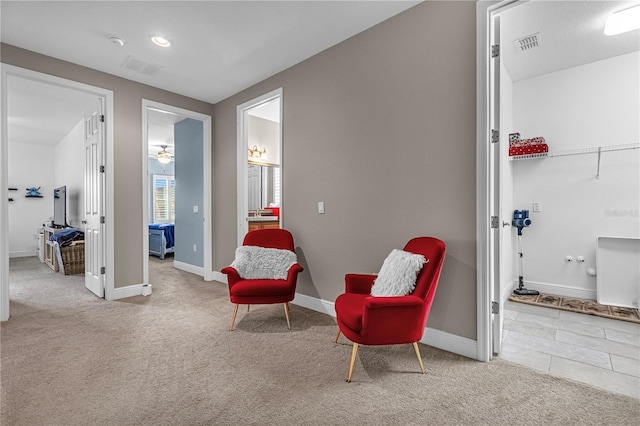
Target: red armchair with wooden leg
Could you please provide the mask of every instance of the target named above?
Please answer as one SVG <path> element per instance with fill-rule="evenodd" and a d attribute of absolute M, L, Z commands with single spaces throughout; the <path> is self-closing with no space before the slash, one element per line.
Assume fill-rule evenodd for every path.
<path fill-rule="evenodd" d="M 414 349 L 423 375 L 424 369 L 418 345 L 423 335 L 441 273 L 446 251 L 445 242 L 431 237 L 419 237 L 411 240 L 406 244 L 403 251 L 394 250 L 385 261 L 379 275 L 385 271 L 385 277 L 388 278 L 390 268 L 385 268 L 395 251 L 401 256 L 415 258 L 415 254 L 423 256 L 425 263 L 409 271 L 404 271 L 408 277 L 412 274 L 416 287 L 406 295 L 382 296 L 372 296 L 372 291 L 377 275 L 349 274 L 345 276 L 346 291 L 336 299 L 335 306 L 337 322 L 339 329 L 335 340 L 337 344 L 341 333 L 353 343 L 347 378 L 347 382 L 351 381 L 359 345 L 378 345 L 413 344 Z M 400 273 L 395 268 L 393 273 Z"/>
<path fill-rule="evenodd" d="M 288 302 L 294 299 L 296 290 L 297 276 L 304 269 L 295 260 L 295 249 L 293 237 L 289 231 L 282 229 L 262 229 L 248 232 L 244 239 L 242 249 L 236 250 L 236 259 L 232 265 L 222 269 L 221 272 L 227 275 L 230 296 L 230 300 L 235 306 L 229 331 L 233 330 L 238 310 L 240 304 L 268 304 L 283 303 L 288 327 L 290 329 L 289 309 Z M 276 278 L 269 277 L 273 271 L 269 271 L 273 257 L 261 257 L 266 252 L 276 253 L 276 261 L 284 255 L 290 260 L 288 265 L 280 272 L 282 277 Z M 238 251 L 251 249 L 255 249 L 249 257 L 244 259 L 254 263 L 243 269 L 238 261 Z M 264 271 L 266 275 L 260 275 L 260 271 Z M 242 276 L 243 270 L 249 271 Z M 278 249 L 269 251 L 260 249 Z M 285 250 L 292 253 L 281 252 Z"/>

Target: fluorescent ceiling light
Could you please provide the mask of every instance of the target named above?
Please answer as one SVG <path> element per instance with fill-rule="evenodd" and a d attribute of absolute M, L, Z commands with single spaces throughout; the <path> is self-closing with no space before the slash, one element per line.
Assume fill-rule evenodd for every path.
<path fill-rule="evenodd" d="M 640 28 L 640 5 L 638 5 L 633 7 L 616 12 L 609 16 L 606 21 L 604 30 L 604 34 L 609 36 L 623 33 L 638 29 Z"/>
<path fill-rule="evenodd" d="M 151 39 L 153 43 L 161 47 L 169 47 L 171 46 L 171 42 L 165 38 L 160 36 L 152 36 Z"/>

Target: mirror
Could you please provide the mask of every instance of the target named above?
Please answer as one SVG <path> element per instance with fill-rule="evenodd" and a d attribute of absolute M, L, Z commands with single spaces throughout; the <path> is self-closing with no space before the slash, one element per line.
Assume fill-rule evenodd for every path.
<path fill-rule="evenodd" d="M 280 208 L 281 204 L 280 189 L 280 98 L 276 97 L 252 108 L 248 111 L 247 122 L 247 180 L 247 219 L 249 223 L 249 230 L 260 229 L 267 227 L 279 227 Z"/>
<path fill-rule="evenodd" d="M 272 207 L 280 207 L 279 193 L 280 181 L 279 183 L 280 168 L 276 166 L 268 166 L 253 164 L 248 164 L 248 217 L 261 216 L 268 216 L 274 213 Z"/>

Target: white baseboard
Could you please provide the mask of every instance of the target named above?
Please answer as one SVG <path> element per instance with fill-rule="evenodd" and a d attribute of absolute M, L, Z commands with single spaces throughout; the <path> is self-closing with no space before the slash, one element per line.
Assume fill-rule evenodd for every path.
<path fill-rule="evenodd" d="M 298 293 L 296 293 L 294 300 L 290 303 L 303 307 L 307 308 L 314 311 L 323 313 L 331 316 L 335 318 L 336 316 L 334 304 L 335 303 L 324 300 L 305 295 Z"/>
<path fill-rule="evenodd" d="M 212 280 L 224 283 L 227 283 L 227 276 L 224 274 L 218 271 L 212 271 L 211 276 Z"/>
<path fill-rule="evenodd" d="M 473 359 L 478 359 L 477 341 L 471 339 L 455 335 L 427 327 L 421 341 L 422 343 L 450 352 Z"/>
<path fill-rule="evenodd" d="M 455 335 L 427 327 L 421 341 L 423 343 L 437 348 L 473 359 L 477 359 L 477 342 L 471 339 Z M 296 293 L 293 304 L 303 307 L 335 317 L 336 316 L 334 303 L 298 293 Z"/>
<path fill-rule="evenodd" d="M 115 288 L 113 292 L 113 299 L 111 300 L 116 300 L 136 296 L 141 295 L 142 293 L 143 284 L 136 284 L 132 285 L 123 287 Z"/>
<path fill-rule="evenodd" d="M 525 281 L 524 288 L 536 290 L 542 293 L 546 293 L 566 297 L 571 297 L 589 299 L 595 300 L 597 298 L 597 294 L 596 290 L 589 290 L 565 285 L 545 283 L 529 281 Z M 514 289 L 517 288 L 517 284 L 514 284 Z"/>
<path fill-rule="evenodd" d="M 505 287 L 502 291 L 501 298 L 501 302 L 504 304 L 508 299 L 513 292 L 514 289 L 517 288 L 517 281 L 513 280 L 512 282 L 505 286 Z"/>
<path fill-rule="evenodd" d="M 37 255 L 36 251 L 34 250 L 32 251 L 18 251 L 10 252 L 9 254 L 9 258 L 13 258 L 30 257 L 36 257 Z"/>
<path fill-rule="evenodd" d="M 177 269 L 197 275 L 204 277 L 204 268 L 177 261 L 174 260 L 173 265 L 176 269 Z"/>

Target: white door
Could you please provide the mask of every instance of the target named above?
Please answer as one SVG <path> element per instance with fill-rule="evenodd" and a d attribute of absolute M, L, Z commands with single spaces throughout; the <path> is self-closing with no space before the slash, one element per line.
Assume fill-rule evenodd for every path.
<path fill-rule="evenodd" d="M 259 209 L 263 207 L 260 202 L 262 197 L 261 194 L 262 190 L 261 179 L 261 167 L 256 165 L 248 165 L 248 210 L 254 210 Z"/>
<path fill-rule="evenodd" d="M 103 99 L 98 99 L 97 110 L 85 117 L 85 186 L 85 287 L 91 291 L 99 297 L 104 297 L 104 278 L 103 245 L 104 229 L 103 216 L 104 172 L 100 170 L 103 165 L 104 119 L 103 110 Z"/>
<path fill-rule="evenodd" d="M 499 16 L 494 16 L 493 21 L 491 39 L 492 46 L 489 70 L 492 87 L 490 94 L 490 106 L 489 110 L 491 127 L 491 146 L 489 156 L 490 177 L 489 188 L 489 206 L 491 219 L 489 261 L 489 277 L 492 290 L 492 350 L 494 354 L 500 353 L 501 348 L 503 321 L 503 309 L 501 297 L 501 246 L 500 242 L 503 219 L 501 215 L 501 157 L 500 140 L 503 136 L 500 127 L 500 25 Z"/>

